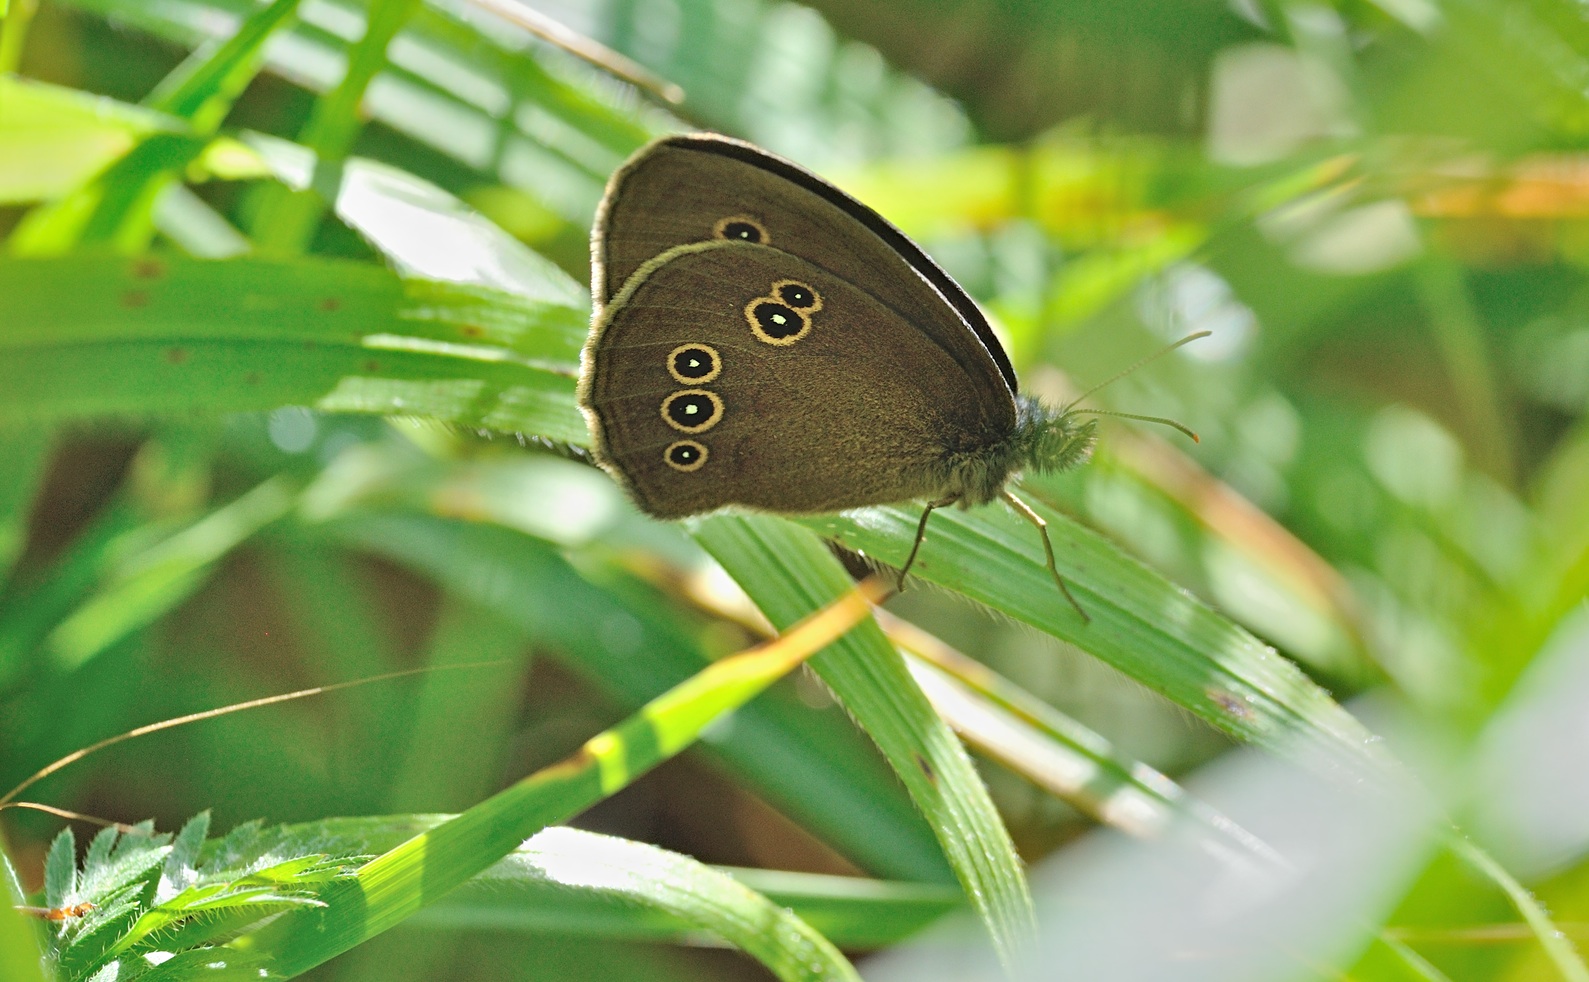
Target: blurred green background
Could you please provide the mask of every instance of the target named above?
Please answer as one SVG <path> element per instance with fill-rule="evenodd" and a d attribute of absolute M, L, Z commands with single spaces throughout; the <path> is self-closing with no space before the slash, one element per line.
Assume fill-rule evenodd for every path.
<path fill-rule="evenodd" d="M 1326 698 L 1394 717 L 1438 806 L 1529 887 L 1513 891 L 1427 828 L 1375 894 L 1331 909 L 1337 941 L 1244 978 L 1589 979 L 1571 947 L 1589 936 L 1589 427 L 1589 161 L 1589 16 L 1571 0 L 1126 0 L 819 0 L 534 0 L 516 22 L 468 0 L 307 1 L 269 21 L 252 0 L 10 0 L 0 44 L 0 294 L 0 789 L 69 751 L 131 727 L 252 697 L 414 667 L 492 661 L 491 666 L 382 683 L 175 730 L 115 747 L 28 790 L 31 801 L 170 830 L 207 808 L 218 832 L 245 821 L 458 811 L 578 745 L 704 663 L 755 643 L 763 629 L 710 527 L 647 521 L 582 457 L 570 375 L 583 329 L 589 227 L 608 174 L 654 134 L 703 127 L 752 140 L 829 177 L 917 238 L 991 313 L 1028 390 L 1058 402 L 1194 330 L 1213 334 L 1110 385 L 1095 404 L 1183 421 L 1202 441 L 1109 422 L 1093 464 L 1027 485 L 1037 498 L 1113 543 L 1097 593 L 1144 563 L 1217 611 L 1178 667 L 1166 642 L 1117 631 L 1099 643 L 1033 619 L 973 549 L 934 516 L 923 586 L 889 602 L 894 642 L 960 667 L 971 708 L 933 702 L 968 743 L 1017 850 L 1028 864 L 1063 856 L 1101 823 L 1129 836 L 1144 831 L 1109 805 L 1117 788 L 1190 776 L 1246 739 L 1281 748 L 1288 727 L 1354 734 Z M 885 761 L 816 675 L 800 671 L 685 753 L 579 817 L 577 825 L 721 864 L 925 885 L 931 914 L 955 905 L 951 866 Z M 472 908 L 390 933 L 312 972 L 313 979 L 767 978 L 767 967 L 689 935 L 616 918 L 495 920 Z M 899 943 L 923 917 L 898 897 L 871 910 L 810 919 L 855 957 Z M 6 810 L 0 829 L 26 889 L 37 889 L 58 817 Z M 901 517 L 805 524 L 888 562 L 911 521 Z M 1297 664 L 1317 688 L 1266 671 L 1261 642 Z M 482 336 L 513 357 L 470 360 L 457 338 Z M 1036 759 L 1000 727 L 1014 719 L 1042 735 Z M 255 47 L 218 60 L 250 14 Z M 1255 924 L 1256 945 L 1288 947 L 1281 930 Z"/>

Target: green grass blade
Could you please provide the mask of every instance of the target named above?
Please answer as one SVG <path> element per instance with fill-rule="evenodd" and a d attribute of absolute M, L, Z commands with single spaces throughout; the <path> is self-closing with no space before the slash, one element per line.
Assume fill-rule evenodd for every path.
<path fill-rule="evenodd" d="M 295 17 L 300 0 L 274 0 L 268 6 L 255 10 L 230 38 L 212 51 L 198 54 L 168 76 L 145 101 L 149 107 L 189 121 L 198 133 L 214 133 L 233 104 L 257 73 L 266 42 Z"/>
<path fill-rule="evenodd" d="M 0 590 L 4 586 L 15 563 L 26 544 L 28 519 L 54 443 L 53 432 L 41 427 L 0 427 L 0 460 L 6 461 L 8 466 L 0 471 Z"/>
<path fill-rule="evenodd" d="M 1589 982 L 1589 969 L 1572 942 L 1554 922 L 1540 901 L 1502 865 L 1459 831 L 1447 836 L 1447 845 L 1460 859 L 1501 888 L 1531 930 L 1560 977 L 1568 982 Z"/>
<path fill-rule="evenodd" d="M 513 745 L 515 713 L 531 664 L 527 632 L 492 610 L 462 598 L 447 596 L 430 640 L 425 665 L 439 667 L 482 661 L 497 662 L 463 673 L 436 674 L 422 680 L 413 714 L 400 738 L 407 744 L 403 760 L 390 789 L 388 809 L 394 812 L 450 810 L 479 799 L 489 791 L 501 765 L 504 749 Z"/>
<path fill-rule="evenodd" d="M 180 122 L 143 108 L 59 86 L 0 74 L 0 145 L 7 149 L 0 157 L 0 204 L 19 204 L 62 196 L 83 183 L 152 134 L 179 130 Z"/>
<path fill-rule="evenodd" d="M 613 893 L 561 889 L 520 859 L 527 848 L 540 846 L 539 836 L 531 838 L 525 847 L 422 912 L 410 922 L 415 929 L 484 929 L 580 935 L 608 939 L 690 942 L 712 926 L 679 913 L 641 908 Z M 873 949 L 901 943 L 950 911 L 964 910 L 964 897 L 956 887 L 736 867 L 727 871 L 736 881 L 791 912 L 832 943 L 846 949 Z"/>
<path fill-rule="evenodd" d="M 660 525 L 638 514 L 608 479 L 586 466 L 550 457 L 507 454 L 469 463 L 421 456 L 408 444 L 394 441 L 343 455 L 306 496 L 306 515 L 328 523 L 329 536 L 344 544 L 388 558 L 511 620 L 622 707 L 637 708 L 654 695 L 708 664 L 703 625 L 681 612 L 676 598 L 637 581 L 622 559 L 626 553 L 656 552 L 682 576 L 709 561 L 677 526 Z M 731 727 L 713 728 L 701 748 L 758 795 L 876 876 L 943 883 L 954 881 L 935 838 L 869 742 L 835 706 L 815 713 L 804 699 L 781 686 L 736 712 Z M 609 623 L 635 628 L 632 644 L 613 645 L 604 631 Z M 523 604 L 523 595 L 541 598 L 535 605 Z"/>
<path fill-rule="evenodd" d="M 297 497 L 284 479 L 273 478 L 157 543 L 130 556 L 119 557 L 98 589 L 46 636 L 46 649 L 62 668 L 74 668 L 113 645 L 133 631 L 146 626 L 193 592 L 207 578 L 214 563 L 263 527 L 285 516 Z"/>
<path fill-rule="evenodd" d="M 554 822 L 564 820 L 623 787 L 650 768 L 685 748 L 712 722 L 751 699 L 811 654 L 864 619 L 871 607 L 854 591 L 772 645 L 719 661 L 650 702 L 640 712 L 587 741 L 575 754 L 526 778 L 466 812 L 397 846 L 360 868 L 353 880 L 336 882 L 322 896 L 327 908 L 290 913 L 252 936 L 241 946 L 253 956 L 268 960 L 271 970 L 283 978 L 295 976 L 398 924 L 511 852 L 527 837 Z"/>
<path fill-rule="evenodd" d="M 337 216 L 405 274 L 414 277 L 499 289 L 527 298 L 588 312 L 589 301 L 585 286 L 443 189 L 408 172 L 374 161 L 354 157 L 339 165 L 333 205 Z M 243 145 L 225 147 L 226 176 L 233 179 L 270 176 L 299 191 L 316 190 L 317 158 L 303 147 L 251 132 L 243 136 Z M 570 325 L 575 359 L 589 317 Z"/>
<path fill-rule="evenodd" d="M 913 576 L 919 575 L 1082 648 L 1233 735 L 1289 755 L 1303 752 L 1308 741 L 1328 748 L 1332 756 L 1358 764 L 1383 760 L 1367 731 L 1289 661 L 1152 570 L 1062 514 L 1033 503 L 1049 526 L 1059 570 L 1092 621 L 1084 624 L 1059 593 L 1043 565 L 1041 542 L 1035 529 L 998 504 L 973 510 L 941 510 L 933 513 Z M 895 565 L 904 561 L 920 512 L 910 505 L 801 520 L 803 524 L 855 550 Z"/>
<path fill-rule="evenodd" d="M 948 860 L 987 927 L 1002 957 L 1013 958 L 1032 926 L 1032 908 L 1019 856 L 986 790 L 963 749 L 909 675 L 903 660 L 875 625 L 866 625 L 812 661 L 812 666 L 884 754 L 936 834 Z M 770 517 L 715 516 L 695 522 L 695 536 L 749 594 L 775 626 L 794 622 L 851 579 L 819 540 L 794 524 Z"/>
<path fill-rule="evenodd" d="M 169 259 L 117 260 L 100 257 L 0 261 L 0 321 L 12 326 L 0 341 L 0 423 L 115 414 L 216 413 L 300 405 L 331 411 L 416 415 L 472 427 L 537 433 L 558 440 L 584 440 L 585 428 L 574 407 L 569 325 L 583 323 L 584 311 L 482 289 L 401 280 L 385 269 L 347 262 L 238 260 L 216 263 Z"/>
<path fill-rule="evenodd" d="M 831 942 L 777 900 L 763 896 L 733 877 L 691 858 L 642 843 L 566 828 L 550 828 L 537 835 L 480 879 L 476 897 L 489 888 L 500 892 L 504 879 L 537 882 L 554 888 L 550 893 L 572 899 L 589 894 L 623 899 L 627 906 L 664 913 L 699 930 L 715 935 L 753 956 L 781 980 L 860 980 L 858 975 Z"/>
<path fill-rule="evenodd" d="M 640 844 L 555 827 L 534 835 L 509 855 L 424 910 L 403 925 L 417 933 L 438 930 L 496 930 L 579 935 L 623 940 L 699 941 L 702 931 L 716 931 L 711 923 L 692 919 L 688 912 L 660 907 L 648 900 L 648 892 L 675 889 L 670 885 L 622 884 L 623 889 L 594 889 L 561 884 L 548 873 L 577 864 L 581 851 L 567 851 L 558 845 L 572 835 L 598 846 L 610 842 L 626 849 Z M 964 896 L 956 886 L 734 867 L 715 868 L 790 911 L 834 943 L 847 948 L 877 948 L 904 940 L 947 913 L 964 909 Z M 451 818 L 447 815 L 411 814 L 338 818 L 282 827 L 283 837 L 337 854 L 380 853 Z M 692 864 L 696 861 L 668 853 L 669 861 Z M 681 883 L 690 888 L 690 874 Z"/>
<path fill-rule="evenodd" d="M 364 33 L 350 51 L 346 71 L 337 86 L 317 100 L 298 141 L 317 156 L 316 171 L 328 175 L 339 168 L 364 124 L 358 111 L 371 82 L 387 63 L 387 46 L 418 9 L 419 0 L 374 0 L 363 10 Z M 324 211 L 324 203 L 318 195 L 305 190 L 289 192 L 278 186 L 266 188 L 259 206 L 255 237 L 262 252 L 274 255 L 295 255 L 307 250 Z"/>
<path fill-rule="evenodd" d="M 939 664 L 911 656 L 907 661 L 912 675 L 945 721 L 970 745 L 1097 820 L 1130 835 L 1150 840 L 1178 819 L 1186 826 L 1199 825 L 1210 841 L 1243 857 L 1240 861 L 1272 862 L 1277 858 L 1271 848 L 1229 818 L 1189 794 L 1167 776 L 1117 751 L 1105 738 L 1031 696 L 984 667 L 961 656 L 964 671 L 954 675 Z"/>
<path fill-rule="evenodd" d="M 0 840 L 0 903 L 0 977 L 17 982 L 46 982 L 41 963 L 36 926 L 14 907 L 25 903 L 26 899 L 4 842 Z"/>
<path fill-rule="evenodd" d="M 145 102 L 150 108 L 189 123 L 188 133 L 155 135 L 147 138 L 102 175 L 62 199 L 31 212 L 12 238 L 10 250 L 19 255 L 56 255 L 82 242 L 110 243 L 125 254 L 142 251 L 152 239 L 154 207 L 161 192 L 204 150 L 205 138 L 215 132 L 258 69 L 265 43 L 295 15 L 300 0 L 275 0 L 269 6 L 254 11 L 231 37 L 212 52 L 198 53 L 166 78 Z"/>

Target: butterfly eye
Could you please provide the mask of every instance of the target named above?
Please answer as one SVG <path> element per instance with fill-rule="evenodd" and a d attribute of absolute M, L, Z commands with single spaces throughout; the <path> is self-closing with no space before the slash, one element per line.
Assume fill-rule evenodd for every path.
<path fill-rule="evenodd" d="M 791 280 L 780 280 L 773 284 L 771 295 L 790 307 L 808 313 L 813 313 L 821 309 L 822 299 L 815 289 L 804 283 Z"/>
<path fill-rule="evenodd" d="M 699 433 L 711 428 L 720 420 L 724 412 L 723 402 L 715 393 L 702 389 L 686 389 L 672 393 L 664 399 L 661 405 L 662 418 L 673 428 L 686 433 Z"/>
<path fill-rule="evenodd" d="M 769 244 L 770 238 L 764 225 L 752 217 L 745 215 L 736 215 L 720 219 L 714 226 L 713 231 L 714 237 L 726 240 L 765 244 Z"/>
<path fill-rule="evenodd" d="M 721 359 L 716 350 L 708 345 L 697 343 L 688 343 L 677 347 L 669 353 L 667 364 L 668 370 L 675 380 L 684 384 L 703 384 L 714 380 L 721 373 Z"/>
<path fill-rule="evenodd" d="M 781 346 L 791 345 L 803 338 L 811 330 L 811 321 L 808 315 L 780 302 L 764 297 L 752 301 L 745 309 L 745 315 L 755 336 L 765 343 Z"/>

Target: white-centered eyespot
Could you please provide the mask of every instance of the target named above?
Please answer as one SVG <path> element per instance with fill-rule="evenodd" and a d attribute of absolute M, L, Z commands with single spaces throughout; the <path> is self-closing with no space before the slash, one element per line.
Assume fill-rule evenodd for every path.
<path fill-rule="evenodd" d="M 785 279 L 774 282 L 769 292 L 769 298 L 777 300 L 790 307 L 809 315 L 821 310 L 823 304 L 820 294 L 808 284 L 795 280 Z"/>
<path fill-rule="evenodd" d="M 771 297 L 758 297 L 750 302 L 744 309 L 746 320 L 757 339 L 769 344 L 779 346 L 792 345 L 806 336 L 811 330 L 812 322 L 807 314 Z"/>
<path fill-rule="evenodd" d="M 703 444 L 693 440 L 681 440 L 670 444 L 664 451 L 664 461 L 675 470 L 687 473 L 700 469 L 706 462 L 709 456 L 709 449 Z"/>
<path fill-rule="evenodd" d="M 674 379 L 683 384 L 704 384 L 715 380 L 721 372 L 722 362 L 716 349 L 706 344 L 692 342 L 680 345 L 672 350 L 667 357 L 667 369 Z"/>
<path fill-rule="evenodd" d="M 741 214 L 720 219 L 714 224 L 713 233 L 715 238 L 732 241 L 740 241 L 768 245 L 771 241 L 766 227 L 756 218 Z"/>
<path fill-rule="evenodd" d="M 706 389 L 684 389 L 669 394 L 661 404 L 661 415 L 668 425 L 681 432 L 693 434 L 707 431 L 722 418 L 724 411 L 723 400 L 716 394 Z"/>

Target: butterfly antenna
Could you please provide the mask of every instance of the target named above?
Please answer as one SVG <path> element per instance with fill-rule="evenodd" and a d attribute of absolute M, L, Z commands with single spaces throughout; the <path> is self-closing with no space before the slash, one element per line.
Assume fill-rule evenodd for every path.
<path fill-rule="evenodd" d="M 1062 412 L 1069 412 L 1077 405 L 1102 389 L 1159 358 L 1191 342 L 1211 335 L 1211 331 L 1204 330 L 1188 335 L 1162 348 L 1087 390 L 1064 406 Z M 1151 421 L 1168 423 L 1190 434 L 1185 428 L 1165 420 L 1146 417 L 1133 417 Z M 1126 415 L 1111 412 L 1110 415 Z"/>
<path fill-rule="evenodd" d="M 1171 427 L 1183 433 L 1195 442 L 1200 443 L 1200 438 L 1198 434 L 1183 424 L 1169 418 L 1136 414 L 1100 409 L 1080 409 L 1078 410 L 1066 410 L 1071 412 L 1116 417 L 1160 424 Z"/>

